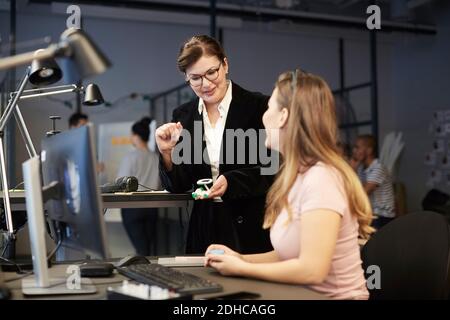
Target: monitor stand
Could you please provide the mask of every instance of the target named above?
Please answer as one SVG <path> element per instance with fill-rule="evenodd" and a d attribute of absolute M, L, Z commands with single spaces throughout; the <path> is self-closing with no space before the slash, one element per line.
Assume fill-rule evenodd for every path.
<path fill-rule="evenodd" d="M 78 287 L 67 278 L 48 278 L 48 287 L 43 287 L 39 285 L 39 280 L 34 276 L 30 276 L 22 280 L 22 293 L 25 295 L 62 295 L 85 294 L 90 294 L 98 292 L 94 284 L 93 285 L 91 280 L 86 278 L 81 278 L 81 282 Z"/>
<path fill-rule="evenodd" d="M 95 293 L 97 288 L 87 279 L 82 279 L 79 270 L 74 269 L 72 273 L 67 274 L 67 278 L 50 278 L 48 270 L 45 237 L 46 231 L 44 219 L 43 199 L 41 183 L 40 164 L 39 157 L 36 156 L 28 160 L 23 163 L 23 172 L 25 188 L 26 204 L 30 237 L 30 242 L 33 260 L 33 266 L 34 276 L 30 276 L 22 279 L 22 291 L 24 295 L 48 295 L 71 294 L 84 294 Z"/>

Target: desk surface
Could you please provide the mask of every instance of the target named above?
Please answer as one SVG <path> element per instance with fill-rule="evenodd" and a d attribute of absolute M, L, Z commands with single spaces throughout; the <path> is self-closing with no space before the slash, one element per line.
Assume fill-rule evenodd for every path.
<path fill-rule="evenodd" d="M 213 281 L 222 285 L 224 289 L 222 292 L 209 294 L 195 295 L 193 299 L 201 299 L 221 294 L 243 291 L 257 292 L 261 295 L 260 299 L 273 300 L 323 300 L 328 298 L 325 296 L 303 286 L 283 284 L 269 282 L 251 279 L 235 277 L 226 277 L 222 276 L 212 268 L 196 267 L 184 267 L 175 269 L 190 273 Z M 115 271 L 114 276 L 107 278 L 92 278 L 93 283 L 97 286 L 97 293 L 84 295 L 75 295 L 30 297 L 26 299 L 106 299 L 106 291 L 109 286 L 119 286 L 126 278 Z M 8 272 L 4 274 L 7 287 L 11 289 L 12 299 L 25 299 L 21 290 L 21 279 L 16 279 L 21 276 L 11 272 Z M 67 277 L 66 272 L 68 265 L 66 264 L 55 265 L 49 269 L 50 275 L 54 277 Z"/>
<path fill-rule="evenodd" d="M 187 207 L 192 198 L 189 193 L 176 194 L 172 193 L 164 193 L 157 192 L 153 193 L 133 193 L 127 194 L 123 193 L 115 194 L 102 194 L 103 206 L 105 208 L 129 208 L 174 207 Z M 25 192 L 10 192 L 10 199 L 12 210 L 26 210 L 25 203 Z M 0 199 L 4 198 L 3 197 L 3 192 L 0 192 Z M 0 200 L 0 207 L 4 201 Z"/>
<path fill-rule="evenodd" d="M 140 194 L 138 193 L 126 194 L 120 193 L 122 194 L 102 194 L 103 206 L 105 208 L 137 208 L 160 207 L 187 207 L 192 198 L 191 194 L 187 193 L 180 194 L 168 193 L 144 193 Z"/>

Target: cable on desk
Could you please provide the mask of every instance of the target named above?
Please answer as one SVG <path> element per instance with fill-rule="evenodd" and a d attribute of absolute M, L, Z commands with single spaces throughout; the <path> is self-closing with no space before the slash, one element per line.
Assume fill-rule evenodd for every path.
<path fill-rule="evenodd" d="M 67 281 L 67 279 L 65 279 L 60 282 L 57 282 L 52 284 L 45 288 L 50 288 L 58 286 L 66 283 Z M 6 280 L 3 282 L 10 282 L 19 280 L 29 275 L 30 274 L 25 274 L 27 275 L 22 275 L 22 276 Z M 16 288 L 12 287 L 8 287 L 8 288 L 13 290 L 17 290 L 22 288 L 21 284 L 20 286 Z M 31 271 L 30 275 L 32 273 Z"/>
<path fill-rule="evenodd" d="M 7 262 L 9 264 L 14 265 L 17 270 L 17 274 L 18 273 L 22 274 L 23 272 L 23 271 L 17 263 L 7 258 L 3 257 L 11 242 L 11 239 L 8 239 L 2 252 L 0 256 L 0 260 Z"/>
<path fill-rule="evenodd" d="M 24 272 L 17 263 L 9 259 L 5 258 L 2 256 L 0 256 L 0 260 L 4 261 L 12 265 L 14 265 L 17 270 L 17 273 L 21 274 L 25 273 Z"/>
<path fill-rule="evenodd" d="M 61 238 L 60 238 L 57 243 L 55 247 L 50 253 L 47 257 L 47 260 L 51 260 L 53 258 L 57 251 L 61 246 L 62 242 Z"/>
<path fill-rule="evenodd" d="M 9 247 L 10 241 L 8 240 L 1 254 L 0 253 L 0 257 L 4 258 L 3 257 L 4 255 L 8 247 Z"/>
<path fill-rule="evenodd" d="M 29 275 L 33 274 L 33 271 L 30 271 L 26 272 L 17 277 L 9 279 L 5 279 L 4 281 L 5 283 L 14 281 L 19 280 Z M 17 289 L 15 288 L 8 288 L 11 289 Z M 21 288 L 20 286 L 19 290 Z"/>
<path fill-rule="evenodd" d="M 4 253 L 5 253 L 10 243 L 10 241 L 9 240 L 6 244 L 0 257 L 1 260 L 7 262 L 7 263 L 15 266 L 17 270 L 17 273 L 21 274 L 25 274 L 26 275 L 31 273 L 23 271 L 17 263 L 7 258 L 3 257 Z M 47 261 L 52 259 L 55 254 L 60 247 L 62 242 L 59 240 L 56 246 L 53 250 L 47 257 Z"/>

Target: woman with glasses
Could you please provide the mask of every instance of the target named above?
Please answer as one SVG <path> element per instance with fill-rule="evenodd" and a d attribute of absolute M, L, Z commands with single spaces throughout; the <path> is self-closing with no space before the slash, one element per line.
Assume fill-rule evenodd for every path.
<path fill-rule="evenodd" d="M 229 67 L 227 58 L 221 45 L 213 38 L 203 35 L 193 37 L 183 44 L 180 50 L 177 63 L 187 82 L 198 98 L 180 106 L 174 110 L 172 122 L 163 125 L 156 130 L 156 140 L 160 153 L 160 173 L 163 186 L 168 190 L 174 192 L 185 192 L 197 189 L 197 180 L 211 178 L 213 182 L 207 199 L 200 199 L 195 201 L 190 220 L 186 248 L 186 253 L 203 253 L 209 244 L 213 242 L 225 243 L 232 248 L 250 253 L 266 251 L 271 248 L 268 233 L 262 229 L 265 196 L 274 176 L 261 175 L 259 141 L 245 140 L 244 148 L 238 148 L 238 144 L 229 137 L 230 131 L 237 135 L 248 130 L 253 130 L 258 140 L 258 130 L 263 129 L 262 116 L 267 109 L 268 97 L 258 93 L 249 92 L 227 78 Z M 183 128 L 190 136 L 190 161 L 174 161 L 174 147 L 184 139 L 179 139 Z"/>
<path fill-rule="evenodd" d="M 269 107 L 263 117 L 263 122 L 267 132 L 266 146 L 279 151 L 283 159 L 281 168 L 267 195 L 264 229 L 270 228 L 270 237 L 274 250 L 259 254 L 242 255 L 224 245 L 211 245 L 206 252 L 206 264 L 215 268 L 224 275 L 240 275 L 272 281 L 306 285 L 332 298 L 339 299 L 368 299 L 368 292 L 366 286 L 358 242 L 358 236 L 367 238 L 373 230 L 370 226 L 372 218 L 372 210 L 366 194 L 354 171 L 339 153 L 336 142 L 337 128 L 333 96 L 330 89 L 324 80 L 317 76 L 299 71 L 283 73 L 279 78 L 269 102 Z M 212 249 L 225 251 L 223 255 L 211 254 Z"/>

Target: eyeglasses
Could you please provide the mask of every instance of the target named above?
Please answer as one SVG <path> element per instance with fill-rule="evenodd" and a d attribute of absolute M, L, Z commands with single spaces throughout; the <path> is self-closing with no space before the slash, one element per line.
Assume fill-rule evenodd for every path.
<path fill-rule="evenodd" d="M 222 62 L 221 61 L 218 67 L 212 68 L 207 71 L 202 75 L 192 75 L 186 80 L 186 84 L 187 83 L 194 87 L 198 87 L 202 85 L 203 81 L 203 77 L 210 81 L 214 81 L 218 78 L 219 74 L 219 71 L 222 64 Z"/>

